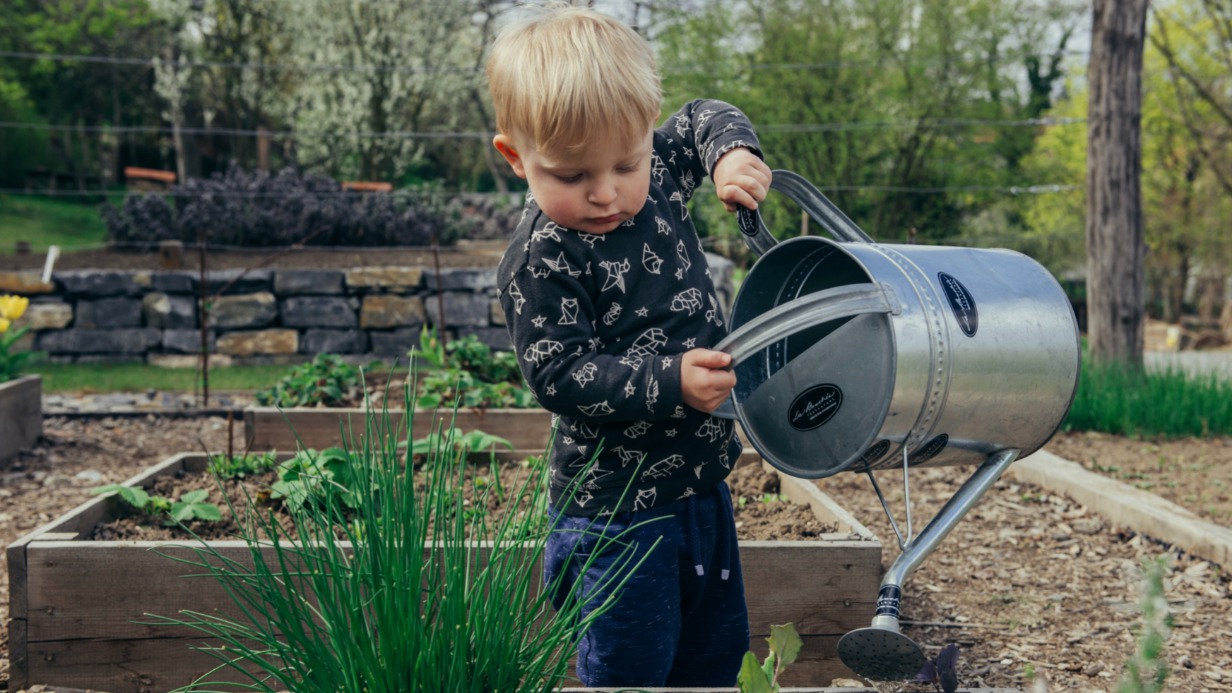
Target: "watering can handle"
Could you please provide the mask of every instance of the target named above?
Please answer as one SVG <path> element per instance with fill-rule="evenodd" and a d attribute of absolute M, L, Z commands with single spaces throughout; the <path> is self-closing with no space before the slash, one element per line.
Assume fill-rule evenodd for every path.
<path fill-rule="evenodd" d="M 901 313 L 901 306 L 890 286 L 883 284 L 864 283 L 845 285 L 804 295 L 764 312 L 729 334 L 712 349 L 732 355 L 732 365 L 739 363 L 766 347 L 788 336 L 825 322 L 866 313 Z"/>
<path fill-rule="evenodd" d="M 790 335 L 829 321 L 869 313 L 888 313 L 896 315 L 902 313 L 902 306 L 888 284 L 861 283 L 841 286 L 805 295 L 787 302 L 757 316 L 729 334 L 712 348 L 732 355 L 732 367 L 772 344 Z M 711 414 L 718 417 L 732 419 L 736 417 L 730 398 Z"/>
<path fill-rule="evenodd" d="M 794 201 L 830 234 L 836 241 L 874 243 L 872 239 L 804 177 L 788 170 L 773 170 L 770 188 L 782 192 Z M 760 256 L 774 246 L 777 242 L 762 221 L 760 213 L 740 206 L 737 211 L 738 226 L 747 245 L 752 252 Z"/>

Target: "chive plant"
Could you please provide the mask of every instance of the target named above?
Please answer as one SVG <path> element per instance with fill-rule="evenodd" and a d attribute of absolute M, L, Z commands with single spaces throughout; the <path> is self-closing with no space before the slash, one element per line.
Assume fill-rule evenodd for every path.
<path fill-rule="evenodd" d="M 485 513 L 463 513 L 468 457 L 455 443 L 452 426 L 438 430 L 440 443 L 415 467 L 398 436 L 373 435 L 376 430 L 395 431 L 384 408 L 378 415 L 368 410 L 360 443 L 352 449 L 354 507 L 344 506 L 335 492 L 290 508 L 295 538 L 249 501 L 241 537 L 247 545 L 247 561 L 231 559 L 204 541 L 194 544 L 192 557 L 169 557 L 197 568 L 201 577 L 218 581 L 227 591 L 235 608 L 228 614 L 182 611 L 176 616 L 151 616 L 157 624 L 185 626 L 214 639 L 214 645 L 199 647 L 220 661 L 214 670 L 181 691 L 238 690 L 316 692 L 364 691 L 369 693 L 546 691 L 558 688 L 566 675 L 573 644 L 614 601 L 568 594 L 557 611 L 549 597 L 560 585 L 541 585 L 539 565 L 548 531 L 545 469 L 537 466 L 504 501 L 518 505 L 493 522 Z M 641 561 L 634 547 L 616 536 L 591 554 L 617 556 L 608 578 L 616 592 Z M 413 418 L 409 414 L 405 440 L 412 440 Z"/>

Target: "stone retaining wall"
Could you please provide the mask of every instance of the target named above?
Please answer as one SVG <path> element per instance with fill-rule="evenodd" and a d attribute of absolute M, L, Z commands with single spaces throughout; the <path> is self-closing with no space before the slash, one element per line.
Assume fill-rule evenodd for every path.
<path fill-rule="evenodd" d="M 274 269 L 213 271 L 206 276 L 206 289 L 211 298 L 205 335 L 215 365 L 302 362 L 319 353 L 339 354 L 355 361 L 402 358 L 417 344 L 423 326 L 443 327 L 450 336 L 474 335 L 497 350 L 510 346 L 495 288 L 496 268 L 434 270 L 422 267 L 367 267 L 352 269 Z M 8 289 L 32 297 L 28 310 L 30 347 L 46 353 L 49 361 L 88 363 L 133 362 L 187 366 L 196 364 L 202 343 L 200 275 L 191 271 L 140 271 L 86 270 L 55 273 L 51 284 L 41 284 L 37 272 L 0 273 L 0 280 Z M 719 256 L 711 256 L 712 271 L 725 304 L 730 306 L 732 264 Z"/>

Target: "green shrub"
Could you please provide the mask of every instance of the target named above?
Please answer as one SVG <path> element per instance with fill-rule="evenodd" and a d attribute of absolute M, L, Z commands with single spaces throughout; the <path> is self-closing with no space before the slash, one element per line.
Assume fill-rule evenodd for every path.
<path fill-rule="evenodd" d="M 412 352 L 412 356 L 426 363 L 429 369 L 423 376 L 417 392 L 416 403 L 420 408 L 436 408 L 447 402 L 457 401 L 462 407 L 493 408 L 529 408 L 539 406 L 531 391 L 526 385 L 513 352 L 494 351 L 473 335 L 457 338 L 443 346 L 434 331 L 425 328 L 421 333 L 419 348 Z"/>

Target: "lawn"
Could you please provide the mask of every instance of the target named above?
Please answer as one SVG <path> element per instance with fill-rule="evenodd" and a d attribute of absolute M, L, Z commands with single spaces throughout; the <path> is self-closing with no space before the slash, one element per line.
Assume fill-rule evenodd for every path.
<path fill-rule="evenodd" d="M 57 245 L 63 250 L 100 246 L 106 242 L 106 229 L 98 210 L 99 205 L 95 203 L 84 204 L 71 198 L 55 199 L 27 196 L 0 195 L 0 254 L 12 254 L 18 241 L 29 242 L 33 252 L 44 253 L 50 245 Z"/>
<path fill-rule="evenodd" d="M 43 390 L 48 393 L 65 392 L 143 392 L 152 389 L 159 391 L 194 392 L 201 382 L 196 368 L 172 368 L 154 367 L 143 364 L 93 364 L 85 365 L 40 363 L 26 370 L 43 377 Z M 211 392 L 230 391 L 253 391 L 269 388 L 288 373 L 288 366 L 233 366 L 211 369 L 209 380 Z"/>

